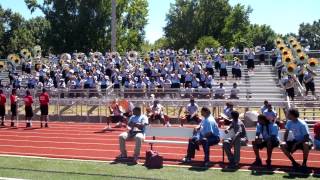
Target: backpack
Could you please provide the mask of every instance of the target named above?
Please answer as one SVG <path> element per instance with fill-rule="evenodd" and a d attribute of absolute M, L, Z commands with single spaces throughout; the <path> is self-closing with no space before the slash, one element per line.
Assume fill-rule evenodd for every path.
<path fill-rule="evenodd" d="M 148 150 L 147 152 L 146 150 L 146 158 L 145 163 L 144 165 L 149 169 L 159 169 L 163 167 L 163 157 L 158 154 L 158 152 L 152 150 Z"/>

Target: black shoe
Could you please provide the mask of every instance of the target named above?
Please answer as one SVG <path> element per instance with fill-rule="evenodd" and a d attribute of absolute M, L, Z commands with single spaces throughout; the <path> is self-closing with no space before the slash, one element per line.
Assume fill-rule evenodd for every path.
<path fill-rule="evenodd" d="M 292 166 L 294 169 L 298 169 L 302 166 L 301 165 L 294 161 L 293 163 L 292 161 Z"/>
<path fill-rule="evenodd" d="M 271 161 L 272 160 L 266 160 L 266 163 L 267 169 L 271 169 L 272 168 Z"/>
<path fill-rule="evenodd" d="M 4 122 L 1 122 L 1 126 L 5 126 Z"/>
<path fill-rule="evenodd" d="M 45 128 L 48 128 L 49 127 L 47 122 L 46 124 L 45 122 Z"/>
<path fill-rule="evenodd" d="M 262 166 L 262 162 L 261 159 L 256 159 L 255 162 L 252 163 L 253 166 Z"/>
<path fill-rule="evenodd" d="M 43 124 L 41 123 L 40 127 L 43 128 Z"/>
<path fill-rule="evenodd" d="M 11 125 L 9 126 L 14 127 L 14 122 L 11 122 Z"/>
<path fill-rule="evenodd" d="M 30 123 L 26 123 L 26 128 L 29 128 L 30 127 Z"/>

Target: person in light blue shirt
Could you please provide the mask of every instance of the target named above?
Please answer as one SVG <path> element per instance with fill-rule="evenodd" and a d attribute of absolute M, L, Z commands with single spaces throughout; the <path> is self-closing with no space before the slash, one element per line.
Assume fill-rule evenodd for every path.
<path fill-rule="evenodd" d="M 199 125 L 194 129 L 194 133 L 193 137 L 189 139 L 187 154 L 183 160 L 182 161 L 186 163 L 192 162 L 191 161 L 191 159 L 195 157 L 195 149 L 199 150 L 199 145 L 202 145 L 204 153 L 204 164 L 202 164 L 206 167 L 209 166 L 210 154 L 210 146 L 216 145 L 220 142 L 219 131 L 218 126 L 214 118 L 211 114 L 210 110 L 206 107 L 201 108 L 201 114 L 203 117 L 203 119 Z"/>
<path fill-rule="evenodd" d="M 299 119 L 299 114 L 298 110 L 294 109 L 289 109 L 287 113 L 287 119 L 288 119 L 285 127 L 286 129 L 284 136 L 284 143 L 281 144 L 281 148 L 284 153 L 289 159 L 292 163 L 292 165 L 295 169 L 301 166 L 295 160 L 292 155 L 296 150 L 301 149 L 303 152 L 303 159 L 302 168 L 307 171 L 307 161 L 310 149 L 312 148 L 312 143 L 309 132 L 308 127 L 308 126 L 305 121 Z M 288 141 L 288 136 L 290 131 L 292 132 L 293 136 L 293 140 Z"/>
<path fill-rule="evenodd" d="M 265 110 L 266 110 L 269 103 L 268 100 L 265 100 L 264 103 L 263 107 L 262 105 L 260 109 L 261 110 L 261 114 L 263 114 Z"/>
<path fill-rule="evenodd" d="M 264 117 L 265 115 L 267 119 L 271 122 L 275 122 L 277 117 L 277 113 L 273 110 L 273 108 L 271 104 L 269 104 L 268 103 L 267 108 L 263 113 Z"/>
<path fill-rule="evenodd" d="M 279 128 L 277 124 L 273 122 L 271 122 L 263 115 L 261 113 L 258 117 L 258 122 L 256 128 L 256 135 L 255 139 L 252 143 L 256 158 L 255 163 L 254 161 L 253 166 L 260 166 L 262 165 L 262 161 L 259 152 L 260 149 L 267 148 L 267 158 L 266 163 L 268 168 L 271 168 L 271 159 L 273 148 L 278 147 L 280 143 L 279 140 L 278 134 Z"/>

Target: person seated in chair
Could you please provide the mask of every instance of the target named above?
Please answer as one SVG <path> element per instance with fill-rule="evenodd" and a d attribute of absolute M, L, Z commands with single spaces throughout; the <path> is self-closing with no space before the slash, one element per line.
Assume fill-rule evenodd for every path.
<path fill-rule="evenodd" d="M 168 118 L 165 117 L 164 112 L 164 107 L 160 104 L 158 100 L 155 100 L 151 106 L 147 109 L 148 113 L 149 120 L 150 122 L 158 120 L 164 124 L 162 125 L 165 125 L 169 127 L 170 125 L 171 127 L 169 120 L 168 122 Z"/>
<path fill-rule="evenodd" d="M 210 166 L 209 165 L 210 157 L 210 146 L 216 145 L 220 142 L 219 131 L 218 126 L 214 118 L 211 114 L 210 110 L 206 107 L 201 108 L 201 114 L 203 118 L 203 119 L 199 125 L 194 129 L 194 133 L 192 137 L 192 138 L 189 139 L 187 154 L 183 160 L 181 160 L 185 163 L 187 163 L 191 162 L 191 159 L 195 157 L 195 149 L 199 150 L 199 145 L 202 145 L 204 153 L 204 161 L 203 165 L 206 167 Z"/>
<path fill-rule="evenodd" d="M 302 169 L 307 170 L 307 163 L 309 152 L 313 145 L 312 142 L 308 128 L 308 126 L 305 121 L 299 119 L 299 114 L 298 110 L 294 109 L 289 109 L 287 113 L 287 122 L 285 127 L 286 129 L 284 136 L 284 141 L 281 145 L 281 148 L 284 153 L 289 159 L 291 162 L 294 169 L 296 169 L 300 167 L 300 163 L 299 165 L 295 160 L 292 155 L 296 150 L 301 149 L 303 153 L 303 158 Z M 293 139 L 289 141 L 288 136 L 290 131 L 291 131 L 293 135 Z"/>
<path fill-rule="evenodd" d="M 120 159 L 127 158 L 127 153 L 125 144 L 127 140 L 131 140 L 134 139 L 135 141 L 135 147 L 133 157 L 133 162 L 138 164 L 138 160 L 140 155 L 141 146 L 143 141 L 145 137 L 145 127 L 149 124 L 148 119 L 145 115 L 142 114 L 141 109 L 140 107 L 135 107 L 133 110 L 133 116 L 131 116 L 128 122 L 128 126 L 127 127 L 128 131 L 120 134 L 119 137 L 120 155 L 117 157 Z"/>
<path fill-rule="evenodd" d="M 252 164 L 255 166 L 260 166 L 262 165 L 262 161 L 259 152 L 260 149 L 267 148 L 267 158 L 266 163 L 268 168 L 271 168 L 271 159 L 273 148 L 278 147 L 280 143 L 278 135 L 279 128 L 277 124 L 268 120 L 264 115 L 259 115 L 258 118 L 258 122 L 256 128 L 256 136 L 254 141 L 252 141 L 253 148 L 256 158 L 255 162 Z"/>
<path fill-rule="evenodd" d="M 198 115 L 198 111 L 199 107 L 195 102 L 194 98 L 192 96 L 190 99 L 190 103 L 187 105 L 185 113 L 185 117 L 181 118 L 181 125 L 182 127 L 185 122 L 186 122 L 198 124 L 200 121 L 200 119 Z M 180 115 L 182 111 L 182 109 L 185 107 L 181 107 L 179 110 L 178 116 L 180 119 Z"/>
<path fill-rule="evenodd" d="M 229 161 L 229 165 L 228 168 L 237 168 L 239 164 L 240 160 L 240 149 L 242 144 L 246 144 L 248 140 L 247 139 L 246 130 L 244 125 L 240 119 L 239 121 L 239 113 L 236 111 L 232 111 L 231 114 L 232 121 L 228 129 L 226 131 L 225 129 L 226 137 L 224 140 L 223 145 L 224 151 L 225 151 Z M 230 152 L 232 147 L 234 147 L 234 153 Z"/>

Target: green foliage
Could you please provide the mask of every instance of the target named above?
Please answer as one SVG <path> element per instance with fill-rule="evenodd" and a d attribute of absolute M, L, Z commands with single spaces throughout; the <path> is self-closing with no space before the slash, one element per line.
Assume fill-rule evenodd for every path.
<path fill-rule="evenodd" d="M 152 48 L 156 50 L 159 49 L 163 48 L 164 49 L 169 48 L 169 42 L 167 38 L 163 37 L 155 41 L 152 47 Z"/>
<path fill-rule="evenodd" d="M 212 47 L 217 49 L 217 48 L 221 46 L 219 42 L 211 36 L 204 36 L 202 37 L 198 40 L 198 41 L 196 45 L 197 49 L 200 49 L 202 52 L 205 48 L 209 47 Z"/>
<path fill-rule="evenodd" d="M 92 49 L 95 51 L 105 51 L 111 44 L 111 0 L 97 0 L 93 1 L 83 0 L 47 0 L 40 4 L 35 0 L 24 0 L 30 10 L 40 9 L 44 14 L 46 19 L 50 22 L 51 26 L 49 33 L 48 41 L 54 53 L 70 52 L 76 50 L 86 52 Z M 148 5 L 147 0 L 117 0 L 117 28 L 118 42 L 117 46 L 120 52 L 130 49 L 135 49 L 139 50 L 143 42 L 145 33 L 144 28 L 147 23 Z"/>
<path fill-rule="evenodd" d="M 277 35 L 276 34 L 271 28 L 270 26 L 265 25 L 261 25 L 253 24 L 255 25 L 250 25 L 247 38 L 248 40 L 251 44 L 247 44 L 250 46 L 255 46 L 259 45 L 267 47 L 265 48 L 271 50 L 274 46 L 274 39 L 275 39 Z"/>
<path fill-rule="evenodd" d="M 300 24 L 299 31 L 299 36 L 304 38 L 308 40 L 308 44 L 310 45 L 311 49 L 320 49 L 320 18 L 318 21 L 314 21 L 312 24 L 308 23 L 304 23 Z"/>
<path fill-rule="evenodd" d="M 184 47 L 190 50 L 196 45 L 201 37 L 210 36 L 227 48 L 229 48 L 233 46 L 241 49 L 245 47 L 265 44 L 269 50 L 272 47 L 275 34 L 269 26 L 264 25 L 260 26 L 250 25 L 249 16 L 252 11 L 251 7 L 247 7 L 238 3 L 232 7 L 227 0 L 176 0 L 174 4 L 172 4 L 166 18 L 167 23 L 164 28 L 165 36 L 167 39 L 170 47 L 176 48 Z M 249 35 L 253 32 L 256 32 L 260 34 Z"/>

